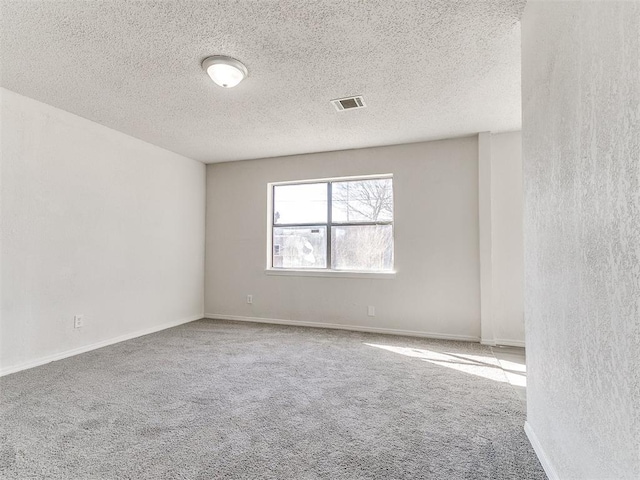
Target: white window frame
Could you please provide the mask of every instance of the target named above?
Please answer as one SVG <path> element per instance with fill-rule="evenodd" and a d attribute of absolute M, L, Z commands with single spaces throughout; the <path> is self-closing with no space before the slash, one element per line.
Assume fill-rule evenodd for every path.
<path fill-rule="evenodd" d="M 332 206 L 331 188 L 332 183 L 339 182 L 379 179 L 393 179 L 393 174 L 376 174 L 374 175 L 325 178 L 272 182 L 267 184 L 267 266 L 264 272 L 268 275 L 314 277 L 376 278 L 385 279 L 392 279 L 396 277 L 395 262 L 395 189 L 393 190 L 394 198 L 394 217 L 391 221 L 371 222 L 346 222 L 333 223 L 331 218 Z M 328 183 L 327 205 L 328 215 L 326 223 L 314 223 L 313 226 L 326 226 L 327 248 L 327 268 L 291 268 L 273 267 L 273 235 L 274 227 L 301 226 L 306 226 L 306 224 L 292 224 L 274 225 L 274 187 L 278 186 L 289 185 L 314 184 L 315 183 Z M 384 271 L 340 270 L 331 269 L 331 226 L 352 226 L 381 225 L 391 225 L 393 242 L 393 269 Z"/>

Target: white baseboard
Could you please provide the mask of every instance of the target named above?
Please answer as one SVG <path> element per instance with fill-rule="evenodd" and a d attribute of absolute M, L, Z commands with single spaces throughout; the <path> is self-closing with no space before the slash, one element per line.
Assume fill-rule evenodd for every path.
<path fill-rule="evenodd" d="M 495 345 L 500 346 L 507 346 L 520 347 L 524 348 L 525 346 L 525 341 L 521 340 L 503 339 L 496 339 L 495 341 Z"/>
<path fill-rule="evenodd" d="M 0 368 L 0 377 L 39 366 L 86 352 L 131 339 L 153 333 L 197 320 L 202 319 L 205 315 L 199 314 L 193 316 L 173 321 L 105 340 L 43 357 L 27 362 L 12 366 Z"/>
<path fill-rule="evenodd" d="M 407 330 L 403 330 L 373 327 L 347 325 L 339 324 L 315 322 L 254 317 L 219 314 L 209 313 L 205 313 L 205 317 L 209 319 L 214 319 L 271 324 L 299 326 L 318 328 L 346 330 L 351 331 L 407 336 L 437 339 L 474 342 L 479 342 L 480 337 L 450 334 L 444 334 Z"/>
<path fill-rule="evenodd" d="M 526 434 L 542 466 L 549 480 L 561 480 L 555 469 L 552 465 L 548 457 L 544 451 L 541 444 L 538 439 L 530 424 L 525 420 L 524 429 Z"/>
<path fill-rule="evenodd" d="M 503 339 L 488 340 L 482 339 L 480 343 L 487 346 L 507 346 L 520 347 L 525 348 L 525 342 L 521 340 Z"/>

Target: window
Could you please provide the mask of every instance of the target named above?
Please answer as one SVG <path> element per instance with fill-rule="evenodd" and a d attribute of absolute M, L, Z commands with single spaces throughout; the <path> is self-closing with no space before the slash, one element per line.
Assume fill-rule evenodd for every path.
<path fill-rule="evenodd" d="M 345 271 L 382 272 L 393 270 L 393 189 L 391 176 L 341 179 L 325 181 L 272 185 L 272 235 L 271 268 L 278 269 L 341 270 Z"/>

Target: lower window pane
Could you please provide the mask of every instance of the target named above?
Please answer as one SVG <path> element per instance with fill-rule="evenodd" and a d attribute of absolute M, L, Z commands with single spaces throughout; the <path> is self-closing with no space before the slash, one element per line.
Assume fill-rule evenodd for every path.
<path fill-rule="evenodd" d="M 326 268 L 326 236 L 327 234 L 325 225 L 315 227 L 273 227 L 273 268 Z"/>
<path fill-rule="evenodd" d="M 391 225 L 363 225 L 361 226 L 334 226 L 331 230 L 332 269 L 341 270 L 377 271 L 393 270 L 393 229 Z"/>

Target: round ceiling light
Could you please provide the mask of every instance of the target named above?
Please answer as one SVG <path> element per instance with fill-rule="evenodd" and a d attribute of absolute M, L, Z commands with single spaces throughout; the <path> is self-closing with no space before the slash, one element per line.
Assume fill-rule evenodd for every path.
<path fill-rule="evenodd" d="M 248 72 L 245 66 L 239 61 L 233 58 L 225 56 L 212 56 L 205 59 L 202 63 L 203 68 L 214 82 L 218 85 L 225 88 L 231 88 L 237 85 L 247 76 Z"/>

